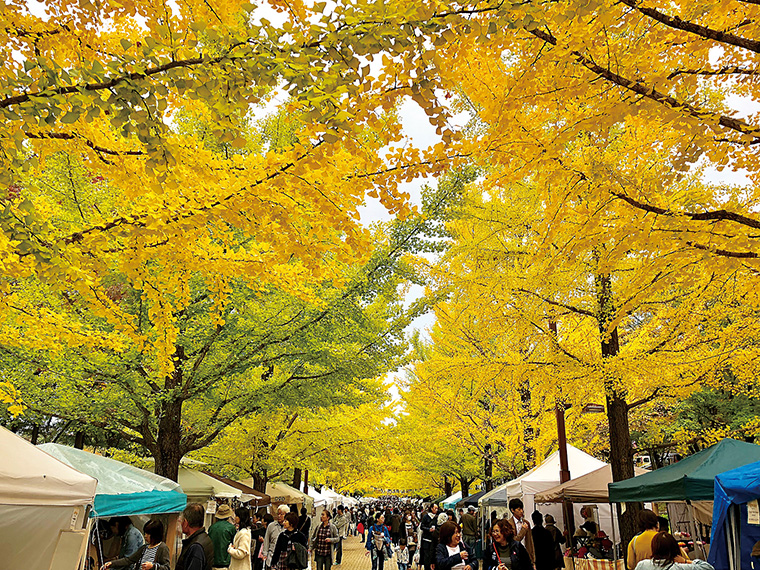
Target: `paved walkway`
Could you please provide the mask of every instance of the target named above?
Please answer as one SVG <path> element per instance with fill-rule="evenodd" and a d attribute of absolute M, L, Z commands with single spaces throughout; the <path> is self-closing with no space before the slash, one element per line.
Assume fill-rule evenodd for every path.
<path fill-rule="evenodd" d="M 350 537 L 343 541 L 343 551 L 342 564 L 339 566 L 333 566 L 331 570 L 371 570 L 372 564 L 360 536 Z M 384 566 L 384 570 L 397 570 L 397 566 L 394 555 L 393 560 L 386 560 Z"/>
<path fill-rule="evenodd" d="M 331 570 L 371 570 L 371 561 L 369 556 L 364 554 L 367 553 L 361 540 L 361 536 L 349 537 L 343 541 L 343 547 L 342 564 L 339 566 L 333 566 Z M 395 561 L 392 567 L 386 563 L 384 570 L 396 570 Z"/>

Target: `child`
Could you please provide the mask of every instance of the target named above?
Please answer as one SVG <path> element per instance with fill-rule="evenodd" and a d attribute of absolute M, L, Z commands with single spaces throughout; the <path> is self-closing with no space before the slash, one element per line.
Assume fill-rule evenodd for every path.
<path fill-rule="evenodd" d="M 399 540 L 399 546 L 395 548 L 396 556 L 397 560 L 398 570 L 407 570 L 409 566 L 409 551 L 407 548 L 407 541 L 404 537 Z"/>

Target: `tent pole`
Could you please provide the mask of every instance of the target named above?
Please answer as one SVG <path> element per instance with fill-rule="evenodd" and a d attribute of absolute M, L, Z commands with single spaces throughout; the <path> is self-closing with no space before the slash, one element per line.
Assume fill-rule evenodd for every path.
<path fill-rule="evenodd" d="M 610 504 L 611 510 L 611 518 L 613 541 L 613 562 L 615 569 L 617 566 L 616 562 L 618 558 L 617 551 L 617 539 L 615 530 L 617 509 L 616 505 Z"/>
<path fill-rule="evenodd" d="M 694 508 L 690 500 L 687 500 L 686 502 L 689 508 L 690 513 L 689 522 L 692 530 L 692 534 L 694 546 L 694 551 L 697 552 L 697 546 L 698 538 L 700 538 L 699 542 L 703 560 L 707 559 L 701 539 L 698 535 L 697 529 L 697 525 Z"/>
<path fill-rule="evenodd" d="M 734 547 L 735 543 L 735 528 L 732 516 L 732 510 L 735 505 L 730 505 L 726 514 L 726 520 L 724 524 L 726 527 L 726 537 L 728 561 L 729 570 L 736 570 L 735 557 L 735 551 Z"/>

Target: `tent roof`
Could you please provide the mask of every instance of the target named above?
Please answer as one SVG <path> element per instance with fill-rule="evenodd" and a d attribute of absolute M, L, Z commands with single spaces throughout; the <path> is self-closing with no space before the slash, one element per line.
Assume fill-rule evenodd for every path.
<path fill-rule="evenodd" d="M 269 482 L 267 485 L 267 495 L 270 496 L 272 503 L 279 504 L 303 503 L 306 508 L 310 511 L 314 506 L 314 498 L 283 482 Z M 252 484 L 252 478 L 239 481 L 247 485 Z"/>
<path fill-rule="evenodd" d="M 0 505 L 29 505 L 72 506 L 92 504 L 96 490 L 97 480 L 91 476 L 83 473 L 51 456 L 5 428 L 0 427 L 0 449 L 5 460 L 0 467 Z"/>
<path fill-rule="evenodd" d="M 328 487 L 322 487 L 322 490 L 320 491 L 321 495 L 327 499 L 342 499 L 342 496 L 340 495 L 336 492 Z"/>
<path fill-rule="evenodd" d="M 719 474 L 753 462 L 760 461 L 760 446 L 727 438 L 714 445 L 673 464 L 632 479 L 611 483 L 608 488 L 611 502 L 702 500 L 712 500 L 714 496 L 714 479 Z"/>
<path fill-rule="evenodd" d="M 456 506 L 457 508 L 462 507 L 466 507 L 472 505 L 477 507 L 479 499 L 487 492 L 483 490 L 475 494 L 470 495 L 459 501 Z"/>
<path fill-rule="evenodd" d="M 609 501 L 608 485 L 613 479 L 611 465 L 606 465 L 601 468 L 542 492 L 535 495 L 535 503 L 561 502 L 566 499 L 575 502 L 585 502 L 600 503 Z M 649 472 L 647 470 L 635 467 L 635 476 L 642 475 Z"/>
<path fill-rule="evenodd" d="M 559 451 L 555 451 L 540 464 L 524 474 L 483 495 L 479 500 L 479 505 L 507 505 L 509 498 L 521 497 L 526 494 L 533 495 L 559 484 Z M 568 462 L 571 478 L 579 477 L 602 467 L 607 464 L 573 446 L 567 445 Z"/>
<path fill-rule="evenodd" d="M 257 506 L 263 506 L 271 503 L 271 498 L 267 495 L 256 490 L 242 483 L 205 471 L 203 471 L 204 474 L 242 492 L 241 496 L 246 496 L 251 497 L 247 500 L 255 501 Z"/>
<path fill-rule="evenodd" d="M 323 495 L 313 487 L 309 487 L 307 494 L 314 499 L 314 503 L 315 507 L 319 507 L 325 505 L 326 505 L 327 501 Z"/>
<path fill-rule="evenodd" d="M 441 502 L 444 509 L 452 508 L 462 497 L 461 491 L 457 491 L 457 492 L 446 498 Z"/>
<path fill-rule="evenodd" d="M 120 515 L 149 514 L 181 511 L 186 506 L 187 498 L 178 484 L 168 479 L 113 459 L 55 443 L 47 443 L 37 447 L 62 462 L 97 479 L 97 485 L 92 516 L 105 517 Z"/>
<path fill-rule="evenodd" d="M 184 491 L 188 496 L 193 498 L 200 497 L 208 498 L 212 497 L 229 498 L 240 498 L 244 494 L 241 490 L 231 486 L 211 476 L 199 471 L 180 466 L 178 474 L 178 482 Z"/>

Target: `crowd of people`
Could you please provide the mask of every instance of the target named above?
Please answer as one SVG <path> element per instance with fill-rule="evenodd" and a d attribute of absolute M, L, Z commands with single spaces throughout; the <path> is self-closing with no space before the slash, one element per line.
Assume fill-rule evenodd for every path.
<path fill-rule="evenodd" d="M 332 510 L 323 509 L 314 525 L 306 510 L 280 504 L 275 515 L 251 512 L 245 505 L 234 509 L 224 504 L 217 507 L 214 523 L 204 529 L 205 505 L 190 503 L 180 517 L 181 530 L 185 536 L 175 570 L 306 570 L 313 555 L 313 570 L 327 570 L 342 564 L 343 542 L 351 536 L 359 536 L 370 562 L 368 570 L 553 570 L 564 567 L 566 555 L 611 559 L 612 542 L 598 527 L 590 511 L 580 511 L 585 520 L 572 538 L 558 529 L 552 516 L 534 510 L 528 522 L 521 499 L 509 501 L 509 513 L 500 519 L 492 512 L 484 542 L 480 540 L 481 530 L 475 508 L 443 511 L 434 503 L 426 507 L 410 502 L 382 502 L 358 508 L 338 507 Z M 628 545 L 627 564 L 629 570 L 714 570 L 703 560 L 691 560 L 666 527 L 667 521 L 647 509 L 638 514 L 639 532 Z M 132 526 L 128 516 L 113 520 L 113 531 L 122 536 L 120 556 L 103 564 L 102 570 L 125 568 L 129 570 L 169 570 L 169 549 L 163 541 L 165 528 L 159 520 L 151 520 L 143 527 L 144 535 Z M 385 569 L 385 563 L 395 558 L 397 569 Z"/>

